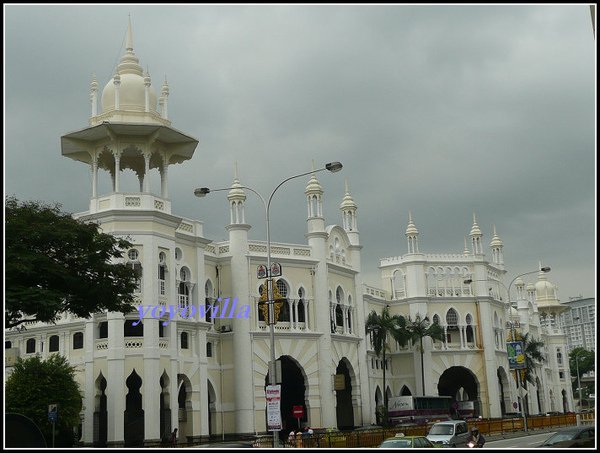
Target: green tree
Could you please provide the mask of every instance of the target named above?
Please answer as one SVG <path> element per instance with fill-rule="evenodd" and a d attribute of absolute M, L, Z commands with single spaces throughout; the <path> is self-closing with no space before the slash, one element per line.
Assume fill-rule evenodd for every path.
<path fill-rule="evenodd" d="M 79 425 L 79 416 L 82 406 L 82 397 L 79 386 L 75 380 L 75 367 L 69 365 L 65 358 L 57 354 L 52 354 L 46 361 L 42 361 L 38 355 L 26 360 L 18 359 L 11 374 L 6 381 L 5 392 L 5 411 L 21 414 L 33 420 L 44 434 L 48 446 L 52 446 L 52 426 L 48 419 L 48 405 L 53 404 L 58 404 L 58 420 L 56 426 L 56 439 L 55 446 L 73 446 L 73 428 Z"/>
<path fill-rule="evenodd" d="M 383 384 L 384 406 L 382 415 L 384 426 L 388 425 L 388 400 L 386 388 L 386 350 L 389 350 L 388 337 L 389 335 L 402 346 L 406 345 L 409 338 L 406 329 L 406 322 L 405 318 L 399 315 L 390 316 L 389 311 L 389 306 L 386 306 L 380 315 L 373 311 L 368 315 L 365 326 L 366 332 L 371 334 L 373 348 L 377 357 L 382 356 L 383 364 Z"/>
<path fill-rule="evenodd" d="M 435 323 L 430 323 L 429 319 L 426 315 L 422 320 L 419 314 L 416 318 L 413 322 L 410 318 L 406 327 L 410 340 L 414 343 L 419 342 L 419 347 L 421 362 L 421 371 L 423 395 L 425 397 L 424 369 L 423 356 L 424 351 L 423 348 L 423 338 L 429 337 L 435 340 L 444 341 L 444 333 L 442 327 Z"/>
<path fill-rule="evenodd" d="M 5 328 L 10 328 L 29 321 L 53 322 L 64 311 L 85 319 L 95 312 L 104 310 L 128 312 L 133 310 L 133 292 L 136 286 L 136 272 L 125 263 L 115 263 L 132 244 L 125 240 L 100 232 L 97 224 L 78 221 L 69 214 L 61 212 L 58 204 L 53 206 L 34 201 L 21 202 L 13 197 L 7 197 L 5 211 Z"/>
<path fill-rule="evenodd" d="M 537 340 L 527 332 L 521 336 L 524 346 L 525 364 L 527 365 L 523 371 L 523 378 L 522 382 L 524 387 L 526 388 L 528 383 L 535 385 L 536 374 L 535 371 L 537 365 L 542 363 L 546 360 L 541 352 L 545 344 L 541 340 Z"/>
<path fill-rule="evenodd" d="M 582 375 L 591 371 L 595 370 L 595 355 L 593 351 L 589 351 L 581 347 L 575 347 L 569 354 L 569 360 L 570 372 L 571 376 L 577 379 L 577 367 L 579 370 L 579 377 L 581 378 Z M 579 363 L 576 362 L 576 357 L 579 357 Z"/>

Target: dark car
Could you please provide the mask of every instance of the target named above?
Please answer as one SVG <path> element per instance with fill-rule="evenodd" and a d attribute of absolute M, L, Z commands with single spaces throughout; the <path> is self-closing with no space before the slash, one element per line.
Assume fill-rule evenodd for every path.
<path fill-rule="evenodd" d="M 574 426 L 572 427 L 564 428 L 559 430 L 540 445 L 541 448 L 550 447 L 556 448 L 573 447 L 575 448 L 580 447 L 595 447 L 595 426 Z"/>

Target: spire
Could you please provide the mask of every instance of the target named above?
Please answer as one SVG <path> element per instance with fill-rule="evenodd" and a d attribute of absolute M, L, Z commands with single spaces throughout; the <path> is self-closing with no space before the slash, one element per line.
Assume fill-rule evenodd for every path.
<path fill-rule="evenodd" d="M 237 160 L 234 163 L 234 179 L 230 190 L 227 197 L 229 201 L 230 205 L 231 224 L 244 224 L 245 222 L 244 201 L 246 200 L 246 196 L 238 177 Z"/>
<path fill-rule="evenodd" d="M 345 183 L 345 195 L 341 204 L 340 207 L 341 210 L 356 210 L 357 206 L 352 197 L 349 191 L 348 182 L 346 178 Z"/>
<path fill-rule="evenodd" d="M 410 236 L 417 236 L 419 233 L 414 223 L 413 224 L 412 213 L 413 212 L 409 211 L 409 221 L 405 234 L 407 237 Z"/>
<path fill-rule="evenodd" d="M 323 191 L 321 186 L 315 174 L 315 164 L 313 159 L 311 165 L 311 171 L 313 172 L 309 181 L 306 187 L 305 192 L 306 195 L 315 194 L 323 195 Z"/>
<path fill-rule="evenodd" d="M 128 25 L 126 41 L 126 51 L 133 51 L 133 42 L 132 31 L 131 20 L 131 16 L 129 13 L 128 18 Z"/>
<path fill-rule="evenodd" d="M 482 234 L 480 229 L 478 225 L 475 213 L 473 213 L 473 224 L 470 233 L 471 240 L 472 246 L 472 251 L 473 255 L 478 255 L 483 254 L 483 249 L 481 240 Z"/>
<path fill-rule="evenodd" d="M 470 236 L 481 236 L 482 234 L 480 229 L 477 223 L 476 216 L 475 212 L 474 214 L 473 212 L 473 224 L 472 228 L 470 232 Z"/>
<path fill-rule="evenodd" d="M 463 255 L 466 256 L 470 255 L 470 252 L 468 248 L 467 238 L 465 235 L 464 240 L 464 246 Z"/>
<path fill-rule="evenodd" d="M 503 243 L 497 234 L 495 225 L 493 225 L 493 236 L 492 240 L 490 244 L 491 247 L 502 247 L 503 245 Z"/>

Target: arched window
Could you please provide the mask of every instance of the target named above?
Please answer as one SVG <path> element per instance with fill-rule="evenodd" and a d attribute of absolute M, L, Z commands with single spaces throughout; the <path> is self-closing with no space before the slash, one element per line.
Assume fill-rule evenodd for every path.
<path fill-rule="evenodd" d="M 26 345 L 26 353 L 34 353 L 36 350 L 36 340 L 32 338 L 31 338 L 27 340 Z"/>
<path fill-rule="evenodd" d="M 206 345 L 206 353 L 207 357 L 212 357 L 213 353 L 212 348 L 212 344 L 211 342 L 207 342 Z"/>
<path fill-rule="evenodd" d="M 557 361 L 558 365 L 562 365 L 563 364 L 563 360 L 562 353 L 560 349 L 557 349 L 557 355 L 556 353 Z"/>
<path fill-rule="evenodd" d="M 186 332 L 182 332 L 180 337 L 181 341 L 181 349 L 188 349 L 188 333 Z"/>
<path fill-rule="evenodd" d="M 458 315 L 456 311 L 451 307 L 446 314 L 446 322 L 447 326 L 446 330 L 447 336 L 447 343 L 458 342 L 459 335 L 458 322 Z"/>
<path fill-rule="evenodd" d="M 180 282 L 178 288 L 178 298 L 179 306 L 184 307 L 189 307 L 189 302 L 190 292 L 188 283 L 190 277 L 190 273 L 186 267 L 182 267 L 180 270 Z"/>
<path fill-rule="evenodd" d="M 214 299 L 213 286 L 211 281 L 207 280 L 205 284 L 205 301 L 206 313 L 205 318 L 206 322 L 212 322 L 212 310 L 208 307 L 214 305 Z"/>
<path fill-rule="evenodd" d="M 128 252 L 128 257 L 130 261 L 138 261 L 139 253 L 136 249 L 130 249 Z"/>
<path fill-rule="evenodd" d="M 449 309 L 446 315 L 446 324 L 449 326 L 457 326 L 458 324 L 458 316 L 456 311 L 452 308 L 450 309 Z"/>
<path fill-rule="evenodd" d="M 166 262 L 166 256 L 165 252 L 160 252 L 159 255 L 158 276 L 159 288 L 159 295 L 163 296 L 166 295 L 166 273 L 167 269 Z"/>
<path fill-rule="evenodd" d="M 339 285 L 336 290 L 336 300 L 338 304 L 343 304 L 344 298 L 344 294 L 342 289 Z"/>
<path fill-rule="evenodd" d="M 175 258 L 178 262 L 179 261 L 183 258 L 183 254 L 180 248 L 177 247 L 175 250 Z"/>
<path fill-rule="evenodd" d="M 474 340 L 474 334 L 472 324 L 472 318 L 470 314 L 467 314 L 466 319 L 466 325 L 467 323 L 466 332 L 466 339 L 467 343 L 472 343 Z"/>
<path fill-rule="evenodd" d="M 290 322 L 290 312 L 289 305 L 287 299 L 288 291 L 288 287 L 286 283 L 283 279 L 278 279 L 276 282 L 276 286 L 279 293 L 284 299 L 279 313 L 278 321 L 286 322 Z"/>
<path fill-rule="evenodd" d="M 59 350 L 59 337 L 58 335 L 54 335 L 49 338 L 49 352 L 58 352 Z"/>
<path fill-rule="evenodd" d="M 11 341 L 5 341 L 5 349 L 9 349 L 13 346 L 12 345 Z"/>
<path fill-rule="evenodd" d="M 84 338 L 84 334 L 81 332 L 75 332 L 73 336 L 73 349 L 81 349 L 83 348 Z"/>
<path fill-rule="evenodd" d="M 258 310 L 258 320 L 261 321 L 265 321 L 264 314 L 262 308 L 262 306 L 260 306 Z M 259 296 L 262 295 L 263 291 L 266 289 L 265 286 L 266 285 L 260 285 L 259 288 Z"/>

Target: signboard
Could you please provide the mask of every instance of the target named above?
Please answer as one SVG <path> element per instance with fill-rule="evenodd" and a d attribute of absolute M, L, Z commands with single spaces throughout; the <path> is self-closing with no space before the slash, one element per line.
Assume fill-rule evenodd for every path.
<path fill-rule="evenodd" d="M 345 390 L 345 375 L 343 374 L 338 374 L 334 375 L 334 390 L 338 391 L 339 390 Z"/>
<path fill-rule="evenodd" d="M 267 267 L 264 265 L 259 265 L 257 268 L 257 278 L 261 279 L 269 277 L 268 276 Z"/>
<path fill-rule="evenodd" d="M 388 403 L 388 409 L 391 413 L 392 410 L 397 411 L 412 410 L 414 409 L 413 396 L 401 396 L 389 398 Z"/>
<path fill-rule="evenodd" d="M 282 429 L 281 422 L 280 404 L 281 398 L 281 385 L 268 385 L 266 388 L 267 419 L 268 431 L 278 431 Z"/>
<path fill-rule="evenodd" d="M 526 368 L 525 358 L 523 346 L 523 342 L 519 341 L 515 341 L 511 342 L 507 342 L 507 347 L 509 366 L 510 370 L 518 369 L 522 369 Z"/>
<path fill-rule="evenodd" d="M 304 414 L 304 410 L 303 406 L 293 406 L 292 413 L 295 418 L 302 418 Z"/>
<path fill-rule="evenodd" d="M 271 273 L 271 277 L 277 277 L 282 275 L 282 269 L 280 264 L 276 262 L 272 262 L 271 265 L 270 271 Z"/>
<path fill-rule="evenodd" d="M 48 420 L 52 423 L 56 423 L 58 419 L 58 405 L 56 404 L 50 404 L 48 407 Z"/>

